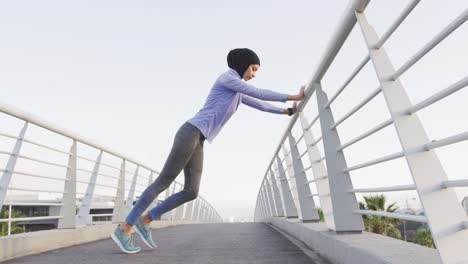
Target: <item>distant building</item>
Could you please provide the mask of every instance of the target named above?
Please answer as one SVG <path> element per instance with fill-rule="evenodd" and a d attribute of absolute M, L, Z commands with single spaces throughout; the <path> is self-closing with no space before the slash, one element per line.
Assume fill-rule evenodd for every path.
<path fill-rule="evenodd" d="M 468 216 L 468 196 L 466 196 L 462 201 L 462 205 L 464 209 L 467 216 Z"/>

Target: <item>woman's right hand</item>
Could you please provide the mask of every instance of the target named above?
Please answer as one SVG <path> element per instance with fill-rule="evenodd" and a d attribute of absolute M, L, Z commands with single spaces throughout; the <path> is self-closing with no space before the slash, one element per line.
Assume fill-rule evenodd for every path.
<path fill-rule="evenodd" d="M 296 95 L 289 95 L 287 99 L 287 100 L 296 101 L 300 101 L 304 99 L 305 98 L 305 94 L 304 89 L 305 91 L 305 86 L 301 86 L 300 89 L 299 93 Z"/>
<path fill-rule="evenodd" d="M 296 101 L 300 101 L 304 99 L 305 98 L 305 94 L 304 89 L 305 91 L 305 87 L 303 84 L 300 88 L 300 90 L 297 96 L 298 96 L 298 100 Z"/>

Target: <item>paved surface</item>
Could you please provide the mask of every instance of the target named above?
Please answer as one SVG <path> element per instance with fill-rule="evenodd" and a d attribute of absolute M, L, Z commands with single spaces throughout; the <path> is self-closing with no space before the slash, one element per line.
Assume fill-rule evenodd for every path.
<path fill-rule="evenodd" d="M 292 264 L 319 263 L 312 260 L 297 246 L 277 231 L 265 223 L 220 223 L 215 224 L 182 225 L 153 230 L 153 237 L 158 245 L 157 250 L 148 249 L 135 233 L 135 243 L 144 249 L 137 254 L 123 254 L 111 239 L 98 241 L 8 261 L 3 263 L 23 263 L 46 264 L 57 263 L 64 264 L 87 263 L 113 264 L 126 263 L 201 263 L 205 264 L 216 263 L 222 264 L 241 263 L 270 263 Z"/>

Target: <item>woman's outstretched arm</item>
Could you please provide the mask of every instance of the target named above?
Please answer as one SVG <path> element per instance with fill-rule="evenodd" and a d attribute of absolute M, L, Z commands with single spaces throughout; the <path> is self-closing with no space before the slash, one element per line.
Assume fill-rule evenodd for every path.
<path fill-rule="evenodd" d="M 289 114 L 289 110 L 284 108 L 282 108 L 266 102 L 244 94 L 242 94 L 241 97 L 241 102 L 246 105 L 253 108 L 257 109 L 261 111 L 273 113 L 278 114 Z M 296 103 L 294 103 L 292 108 L 292 113 L 293 115 L 296 111 Z"/>
<path fill-rule="evenodd" d="M 300 93 L 296 95 L 290 95 L 273 91 L 266 89 L 261 89 L 249 84 L 234 76 L 227 74 L 220 79 L 221 84 L 225 87 L 234 91 L 256 98 L 265 101 L 277 101 L 284 102 L 288 100 L 297 101 L 304 99 L 304 87 L 301 87 Z"/>

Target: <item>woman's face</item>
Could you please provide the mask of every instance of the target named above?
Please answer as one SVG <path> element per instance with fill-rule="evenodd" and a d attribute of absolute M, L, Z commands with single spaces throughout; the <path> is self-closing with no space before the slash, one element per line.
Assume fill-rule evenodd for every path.
<path fill-rule="evenodd" d="M 255 64 L 251 64 L 247 69 L 243 75 L 243 79 L 246 81 L 247 81 L 255 77 L 256 73 L 260 66 L 261 65 Z"/>

